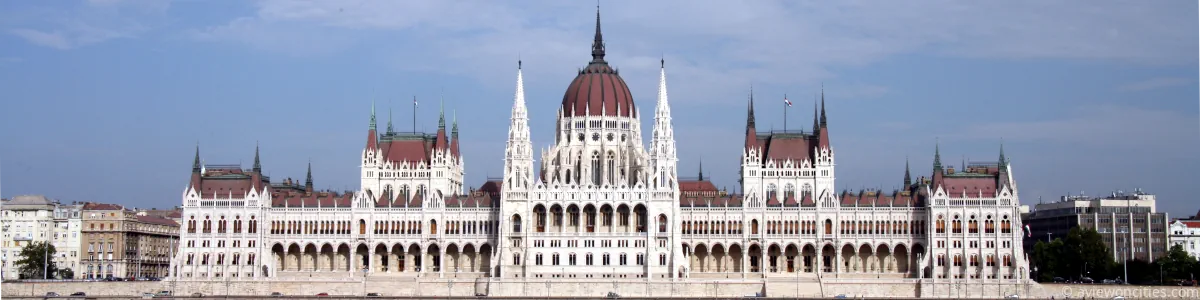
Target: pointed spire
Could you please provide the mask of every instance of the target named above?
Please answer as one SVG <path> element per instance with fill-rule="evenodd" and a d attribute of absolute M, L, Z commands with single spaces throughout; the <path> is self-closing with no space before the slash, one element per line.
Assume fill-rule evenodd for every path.
<path fill-rule="evenodd" d="M 821 105 L 820 122 L 820 126 L 821 128 L 825 128 L 827 126 L 826 111 L 825 99 L 824 95 L 823 84 L 822 83 L 821 94 Z"/>
<path fill-rule="evenodd" d="M 750 127 L 755 127 L 754 104 L 753 91 L 753 87 L 751 84 L 749 95 L 748 107 L 747 126 Z"/>
<path fill-rule="evenodd" d="M 389 103 L 389 112 L 387 125 L 386 132 L 390 134 L 394 132 L 393 123 L 392 121 L 393 111 L 392 107 Z"/>
<path fill-rule="evenodd" d="M 438 127 L 440 131 L 445 129 L 444 106 L 444 96 L 440 98 L 439 117 L 439 123 Z"/>
<path fill-rule="evenodd" d="M 261 173 L 261 165 L 259 151 L 259 146 L 257 142 L 256 143 L 255 155 L 254 160 L 253 167 L 253 171 L 257 173 Z"/>
<path fill-rule="evenodd" d="M 814 94 L 814 104 L 813 127 L 813 133 L 819 133 L 820 129 L 819 124 L 818 103 L 816 100 L 816 96 Z"/>
<path fill-rule="evenodd" d="M 458 136 L 458 127 L 457 123 L 456 110 L 452 110 L 452 129 L 451 134 L 452 132 L 452 138 L 456 139 Z"/>
<path fill-rule="evenodd" d="M 904 180 L 904 186 L 906 190 L 911 184 L 911 179 L 909 161 L 908 157 L 906 155 L 906 162 Z"/>
<path fill-rule="evenodd" d="M 309 188 L 311 188 L 313 184 L 313 180 L 311 168 L 311 159 L 308 163 L 306 179 L 305 186 Z"/>
<path fill-rule="evenodd" d="M 1008 162 L 1007 160 L 1004 152 L 1003 139 L 1000 145 L 1000 151 L 998 164 L 1000 169 L 1004 169 L 1005 165 L 1006 167 Z"/>
<path fill-rule="evenodd" d="M 603 40 L 601 31 L 600 16 L 600 8 L 597 4 L 596 23 L 594 41 L 593 40 L 592 51 L 593 63 L 603 63 L 605 54 L 605 46 Z"/>
<path fill-rule="evenodd" d="M 192 169 L 193 173 L 201 173 L 201 168 L 202 168 L 200 159 L 198 141 L 195 148 L 195 153 L 193 165 Z"/>
<path fill-rule="evenodd" d="M 375 106 L 375 102 L 376 101 L 372 100 L 371 111 L 369 126 L 370 131 L 371 130 L 375 130 L 376 128 L 376 121 Z"/>
<path fill-rule="evenodd" d="M 942 166 L 940 158 L 940 141 L 935 140 L 935 152 L 934 163 L 933 161 L 935 171 L 940 171 L 942 168 Z"/>
<path fill-rule="evenodd" d="M 698 178 L 699 176 L 699 181 L 703 181 L 704 179 L 703 167 L 702 158 L 699 163 L 699 171 Z"/>

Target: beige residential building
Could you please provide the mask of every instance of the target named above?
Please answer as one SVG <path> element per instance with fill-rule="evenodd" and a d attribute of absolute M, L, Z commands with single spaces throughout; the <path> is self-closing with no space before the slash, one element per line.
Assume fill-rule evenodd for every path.
<path fill-rule="evenodd" d="M 124 278 L 166 277 L 169 269 L 169 259 L 178 245 L 179 226 L 177 222 L 163 217 L 141 214 L 118 205 L 94 203 L 86 203 L 83 207 L 82 242 L 80 247 L 85 255 L 81 261 L 83 278 L 107 278 L 111 277 Z"/>

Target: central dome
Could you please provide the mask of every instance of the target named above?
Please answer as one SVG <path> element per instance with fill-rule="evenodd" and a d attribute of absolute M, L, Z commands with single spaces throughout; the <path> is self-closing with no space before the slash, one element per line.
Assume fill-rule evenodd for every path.
<path fill-rule="evenodd" d="M 592 61 L 584 68 L 579 73 L 569 86 L 564 94 L 561 108 L 563 117 L 588 116 L 609 116 L 636 117 L 633 98 L 626 83 L 619 75 L 604 59 L 605 49 L 600 28 L 600 19 L 599 12 L 597 10 L 596 31 L 592 47 Z"/>

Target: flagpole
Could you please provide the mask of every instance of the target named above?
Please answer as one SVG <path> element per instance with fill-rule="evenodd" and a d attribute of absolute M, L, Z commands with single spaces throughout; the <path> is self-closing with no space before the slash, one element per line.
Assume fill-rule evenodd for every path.
<path fill-rule="evenodd" d="M 789 106 L 787 102 L 787 97 L 785 93 L 784 100 L 785 100 L 784 115 L 783 126 L 784 132 L 787 132 L 787 110 Z"/>
<path fill-rule="evenodd" d="M 417 132 L 416 127 L 417 109 L 418 103 L 416 98 L 414 94 L 413 99 L 413 103 L 414 107 L 413 114 L 413 132 L 415 133 Z"/>

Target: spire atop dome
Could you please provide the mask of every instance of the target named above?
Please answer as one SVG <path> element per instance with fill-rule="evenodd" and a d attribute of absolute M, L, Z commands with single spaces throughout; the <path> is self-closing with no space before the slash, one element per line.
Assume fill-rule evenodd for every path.
<path fill-rule="evenodd" d="M 600 8 L 597 4 L 596 23 L 594 39 L 592 47 L 592 51 L 593 63 L 603 63 L 605 54 L 605 46 L 603 40 L 601 29 L 600 16 Z"/>
<path fill-rule="evenodd" d="M 699 162 L 699 170 L 698 179 L 699 181 L 703 181 L 704 179 L 703 167 L 702 158 Z"/>

